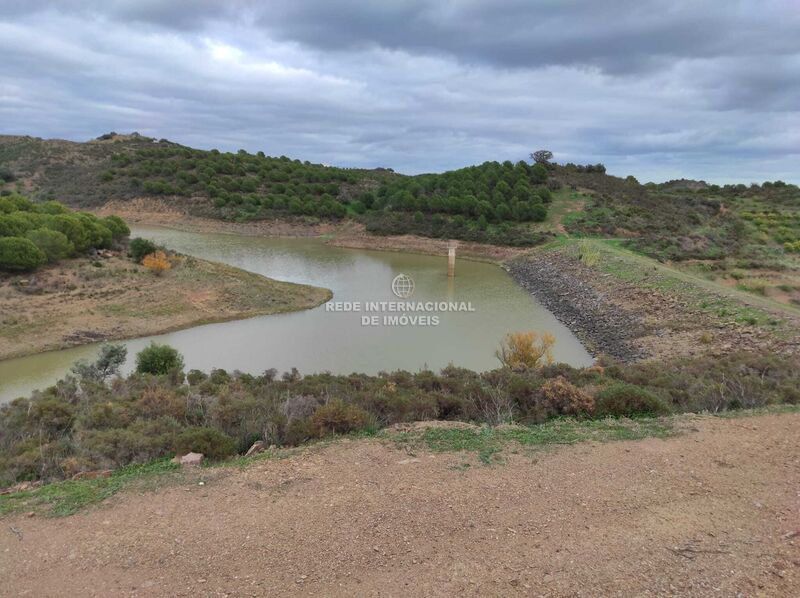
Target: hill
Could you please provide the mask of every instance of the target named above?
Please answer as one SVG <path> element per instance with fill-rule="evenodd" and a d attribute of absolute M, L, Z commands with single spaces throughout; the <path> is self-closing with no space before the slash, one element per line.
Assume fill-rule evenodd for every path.
<path fill-rule="evenodd" d="M 40 200 L 58 199 L 74 206 L 91 209 L 114 203 L 153 198 L 179 213 L 233 223 L 272 221 L 289 221 L 303 225 L 352 220 L 378 236 L 408 234 L 510 246 L 531 246 L 560 235 L 614 238 L 630 249 L 665 262 L 672 262 L 710 279 L 789 303 L 800 303 L 800 192 L 797 186 L 778 181 L 749 185 L 717 185 L 686 179 L 641 185 L 635 178 L 610 176 L 602 164 L 541 164 L 489 162 L 442 173 L 405 176 L 386 168 L 368 170 L 330 167 L 280 156 L 199 150 L 138 135 L 109 134 L 85 143 L 0 135 L 0 177 L 6 190 L 19 189 Z"/>
<path fill-rule="evenodd" d="M 366 222 L 369 230 L 378 233 L 408 233 L 509 245 L 533 245 L 542 239 L 529 225 L 547 217 L 547 170 L 525 163 L 491 162 L 446 173 L 408 177 L 386 169 L 365 170 L 337 168 L 284 157 L 272 157 L 244 152 L 231 153 L 193 149 L 164 140 L 109 134 L 90 142 L 80 143 L 24 137 L 0 137 L 0 169 L 9 187 L 18 187 L 35 198 L 60 200 L 83 208 L 98 208 L 110 200 L 125 200 L 140 197 L 161 197 L 195 215 L 234 221 L 246 221 L 280 217 L 332 220 L 351 218 Z"/>

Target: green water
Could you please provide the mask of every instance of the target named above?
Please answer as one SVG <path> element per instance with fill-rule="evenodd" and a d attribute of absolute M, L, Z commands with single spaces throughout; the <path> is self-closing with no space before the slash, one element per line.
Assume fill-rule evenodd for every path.
<path fill-rule="evenodd" d="M 362 326 L 363 312 L 330 312 L 323 306 L 310 310 L 207 325 L 167 334 L 125 341 L 130 350 L 126 371 L 131 369 L 134 354 L 153 340 L 175 346 L 184 356 L 187 369 L 209 370 L 212 366 L 258 374 L 271 367 L 283 372 L 295 366 L 303 373 L 326 371 L 338 373 L 390 371 L 396 369 L 415 371 L 426 367 L 437 370 L 450 364 L 483 371 L 499 366 L 493 354 L 502 336 L 510 331 L 527 330 L 550 331 L 556 336 L 555 359 L 578 366 L 591 364 L 592 358 L 572 333 L 515 283 L 502 268 L 489 264 L 458 259 L 455 279 L 447 279 L 446 258 L 411 254 L 330 247 L 317 240 L 277 239 L 232 235 L 181 232 L 163 228 L 137 227 L 131 235 L 146 237 L 180 252 L 229 264 L 281 280 L 311 284 L 331 289 L 336 302 L 399 301 L 391 291 L 391 282 L 400 272 L 409 275 L 416 285 L 411 301 L 470 302 L 475 312 L 438 313 L 438 326 Z M 45 387 L 64 375 L 76 359 L 91 359 L 99 349 L 96 344 L 0 362 L 0 403 L 27 394 L 33 389 Z M 370 312 L 380 317 L 396 314 Z"/>

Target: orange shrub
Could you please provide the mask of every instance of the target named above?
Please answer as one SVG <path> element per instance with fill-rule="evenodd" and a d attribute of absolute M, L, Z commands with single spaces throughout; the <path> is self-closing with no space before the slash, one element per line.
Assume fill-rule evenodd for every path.
<path fill-rule="evenodd" d="M 514 368 L 534 368 L 553 363 L 552 347 L 555 343 L 555 337 L 550 333 L 545 332 L 540 335 L 533 331 L 511 333 L 507 334 L 496 353 L 497 357 L 505 367 Z"/>
<path fill-rule="evenodd" d="M 142 263 L 145 267 L 156 275 L 160 275 L 171 268 L 171 264 L 168 258 L 164 252 L 160 250 L 147 255 L 143 258 Z"/>

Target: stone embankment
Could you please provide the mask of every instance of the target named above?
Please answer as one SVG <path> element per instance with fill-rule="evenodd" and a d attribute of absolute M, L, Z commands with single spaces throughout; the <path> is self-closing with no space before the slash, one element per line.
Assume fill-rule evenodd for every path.
<path fill-rule="evenodd" d="M 528 256 L 508 262 L 505 267 L 515 280 L 549 310 L 580 339 L 593 355 L 606 354 L 626 363 L 647 357 L 646 353 L 632 341 L 645 335 L 647 331 L 640 317 L 630 310 L 622 307 L 613 301 L 607 292 L 596 287 L 583 279 L 579 273 L 581 265 L 561 254 L 550 253 L 545 256 Z"/>

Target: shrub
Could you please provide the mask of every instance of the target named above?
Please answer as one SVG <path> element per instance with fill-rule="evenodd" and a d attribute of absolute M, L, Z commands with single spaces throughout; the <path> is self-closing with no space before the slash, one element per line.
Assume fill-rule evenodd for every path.
<path fill-rule="evenodd" d="M 139 373 L 146 373 L 156 375 L 162 375 L 167 374 L 174 370 L 182 370 L 184 363 L 183 358 L 177 350 L 167 345 L 160 345 L 153 342 L 149 346 L 138 353 L 136 357 L 136 371 Z"/>
<path fill-rule="evenodd" d="M 600 254 L 599 250 L 586 240 L 580 242 L 578 250 L 579 254 L 579 258 L 581 262 L 590 267 L 596 266 L 600 260 Z"/>
<path fill-rule="evenodd" d="M 26 238 L 34 243 L 46 256 L 47 262 L 55 262 L 70 256 L 74 253 L 74 246 L 64 234 L 58 231 L 41 228 L 26 232 Z"/>
<path fill-rule="evenodd" d="M 156 245 L 151 241 L 137 237 L 129 242 L 129 252 L 134 261 L 141 263 L 144 257 L 155 252 L 157 249 Z"/>
<path fill-rule="evenodd" d="M 358 430 L 365 428 L 369 421 L 369 414 L 361 408 L 338 399 L 319 407 L 310 418 L 311 428 L 315 436 L 322 437 L 332 434 L 340 434 Z"/>
<path fill-rule="evenodd" d="M 115 215 L 110 215 L 102 220 L 103 224 L 111 231 L 113 239 L 116 241 L 128 236 L 130 234 L 130 230 L 126 223 L 119 217 Z"/>
<path fill-rule="evenodd" d="M 0 214 L 0 237 L 23 237 L 32 227 L 31 222 L 20 213 L 16 212 L 17 213 L 4 214 Z"/>
<path fill-rule="evenodd" d="M 31 423 L 37 429 L 39 434 L 48 437 L 55 437 L 67 431 L 72 425 L 74 418 L 74 409 L 67 401 L 56 398 L 45 398 L 33 401 L 29 413 Z"/>
<path fill-rule="evenodd" d="M 57 214 L 48 218 L 47 228 L 58 231 L 64 234 L 73 245 L 76 251 L 80 253 L 85 252 L 91 247 L 91 239 L 87 230 L 79 219 L 72 214 Z"/>
<path fill-rule="evenodd" d="M 145 389 L 136 403 L 136 409 L 141 416 L 151 419 L 167 416 L 181 421 L 186 415 L 186 400 L 177 394 L 174 390 L 158 386 Z"/>
<path fill-rule="evenodd" d="M 187 374 L 186 379 L 187 383 L 191 386 L 195 386 L 205 381 L 208 377 L 205 373 L 201 371 L 196 369 L 191 369 Z"/>
<path fill-rule="evenodd" d="M 629 417 L 642 415 L 655 416 L 668 414 L 671 410 L 666 403 L 656 395 L 641 387 L 625 383 L 616 383 L 598 392 L 595 402 L 597 416 L 625 416 Z"/>
<path fill-rule="evenodd" d="M 549 333 L 539 334 L 533 331 L 525 332 L 509 333 L 502 342 L 500 348 L 496 353 L 497 357 L 506 368 L 533 368 L 553 363 L 552 348 L 555 342 L 555 337 Z"/>
<path fill-rule="evenodd" d="M 213 428 L 205 427 L 193 427 L 185 430 L 179 434 L 175 443 L 175 451 L 180 455 L 192 452 L 201 453 L 206 457 L 213 460 L 220 459 L 230 456 L 236 453 L 236 443 L 234 439 L 223 433 Z"/>
<path fill-rule="evenodd" d="M 171 264 L 165 253 L 159 250 L 151 254 L 146 255 L 141 262 L 145 267 L 159 277 L 164 272 L 171 269 Z"/>
<path fill-rule="evenodd" d="M 2 237 L 0 240 L 0 270 L 15 271 L 30 271 L 37 268 L 46 262 L 47 258 L 44 252 L 40 249 L 30 240 L 26 238 L 16 237 Z"/>
<path fill-rule="evenodd" d="M 142 463 L 169 455 L 180 431 L 180 426 L 173 418 L 163 417 L 155 420 L 139 420 L 124 428 L 114 428 L 102 430 L 84 430 L 77 437 L 83 453 L 95 463 L 97 467 L 120 466 L 136 463 Z"/>
<path fill-rule="evenodd" d="M 586 393 L 561 376 L 545 381 L 540 390 L 541 395 L 545 408 L 552 413 L 564 415 L 584 415 L 591 414 L 594 410 L 594 399 Z"/>

